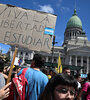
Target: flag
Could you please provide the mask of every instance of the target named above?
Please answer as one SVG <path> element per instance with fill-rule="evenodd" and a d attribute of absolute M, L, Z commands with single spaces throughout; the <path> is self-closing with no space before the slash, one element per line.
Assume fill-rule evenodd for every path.
<path fill-rule="evenodd" d="M 44 34 L 53 35 L 54 34 L 54 30 L 55 29 L 51 28 L 46 27 L 45 30 Z"/>
<path fill-rule="evenodd" d="M 58 62 L 58 73 L 62 73 L 62 68 L 60 55 L 59 53 Z"/>
<path fill-rule="evenodd" d="M 15 65 L 13 65 L 13 68 L 15 68 Z"/>
<path fill-rule="evenodd" d="M 58 68 L 56 66 L 55 69 L 57 72 L 58 74 Z"/>
<path fill-rule="evenodd" d="M 21 65 L 22 61 L 21 57 L 18 61 L 19 67 Z"/>

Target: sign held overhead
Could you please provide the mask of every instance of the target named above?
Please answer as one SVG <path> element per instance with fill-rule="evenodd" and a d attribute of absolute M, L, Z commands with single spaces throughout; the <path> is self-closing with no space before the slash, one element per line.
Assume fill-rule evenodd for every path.
<path fill-rule="evenodd" d="M 49 52 L 51 51 L 52 43 L 52 36 L 54 32 L 55 29 L 56 19 L 57 16 L 47 13 L 37 11 L 26 9 L 21 8 L 13 6 L 8 5 L 0 4 L 0 43 L 6 43 L 10 45 L 14 45 L 19 46 L 30 49 L 30 50 L 34 50 L 39 51 Z M 46 33 L 46 34 L 44 33 L 47 28 L 49 29 Z M 49 35 L 48 32 L 51 32 Z"/>

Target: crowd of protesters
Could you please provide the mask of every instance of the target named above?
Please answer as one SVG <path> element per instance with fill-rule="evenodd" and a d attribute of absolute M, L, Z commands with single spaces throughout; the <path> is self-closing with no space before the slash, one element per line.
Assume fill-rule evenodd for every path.
<path fill-rule="evenodd" d="M 28 85 L 26 85 L 25 92 L 25 99 L 23 100 L 90 100 L 90 73 L 88 73 L 87 78 L 81 78 L 81 77 L 80 73 L 76 73 L 75 75 L 72 75 L 69 67 L 64 67 L 62 73 L 58 73 L 55 69 L 51 69 L 43 67 L 42 67 L 44 63 L 45 59 L 44 58 L 41 54 L 35 54 L 34 56 L 30 67 L 24 66 L 15 65 L 12 72 L 10 83 L 6 84 L 7 83 L 8 75 L 10 67 L 5 66 L 5 64 L 2 58 L 0 56 L 0 100 L 8 100 L 9 96 L 13 97 L 13 96 L 10 92 L 12 91 L 10 91 L 13 78 L 17 77 L 23 73 L 24 68 L 28 68 L 25 73 L 25 77 L 28 83 Z M 18 94 L 18 99 L 16 98 L 11 99 L 13 100 L 21 100 Z"/>

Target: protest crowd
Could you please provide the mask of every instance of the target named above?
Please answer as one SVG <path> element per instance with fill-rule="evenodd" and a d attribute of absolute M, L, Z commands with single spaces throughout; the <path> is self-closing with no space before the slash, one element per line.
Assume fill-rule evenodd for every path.
<path fill-rule="evenodd" d="M 33 60 L 32 61 L 31 66 L 17 65 L 13 68 L 11 76 L 10 81 L 11 82 L 7 83 L 8 76 L 10 68 L 11 67 L 5 67 L 5 65 L 4 61 L 0 56 L 0 100 L 90 100 L 90 73 L 88 73 L 87 78 L 82 79 L 79 73 L 76 73 L 76 75 L 72 75 L 70 70 L 69 67 L 63 68 L 62 72 L 60 73 L 59 73 L 54 69 L 50 69 L 43 67 L 44 61 L 45 61 L 44 57 L 40 54 L 34 54 Z"/>
<path fill-rule="evenodd" d="M 48 13 L 44 12 L 41 10 L 40 11 L 27 9 L 27 7 L 25 8 L 16 7 L 16 6 L 8 4 L 0 4 L 0 43 L 8 44 L 12 46 L 13 51 L 15 48 L 14 56 L 12 51 L 10 54 L 10 65 L 6 66 L 7 65 L 5 61 L 4 61 L 2 57 L 0 57 L 0 100 L 90 100 L 90 68 L 88 69 L 90 62 L 90 45 L 85 32 L 82 28 L 82 23 L 80 19 L 78 18 L 77 14 L 76 9 L 74 9 L 74 13 L 68 22 L 65 30 L 64 37 L 64 41 L 62 45 L 62 49 L 61 47 L 56 49 L 54 54 L 54 46 L 57 42 L 55 40 L 55 35 L 54 35 L 56 19 L 57 19 L 57 15 L 55 14 Z M 87 73 L 85 70 L 85 74 L 87 74 L 87 77 L 83 78 L 81 77 L 81 73 L 78 71 L 74 74 L 73 75 L 69 66 L 63 67 L 61 63 L 60 54 L 60 53 L 64 56 L 63 61 L 64 62 L 69 62 L 68 64 L 71 65 L 72 60 L 75 61 L 75 67 L 78 67 L 76 62 L 81 62 L 81 67 L 87 68 Z M 30 66 L 25 65 L 25 63 L 21 64 L 23 58 L 24 59 L 25 53 L 21 57 L 18 62 L 20 64 L 16 65 L 14 63 L 18 48 L 22 51 L 24 50 L 26 52 L 26 56 L 28 55 L 28 51 L 31 50 L 29 54 L 29 56 L 27 60 L 31 60 L 32 58 L 32 62 L 30 62 Z M 42 51 L 43 53 L 47 52 L 47 53 L 51 53 L 52 58 L 50 58 L 51 61 L 49 62 L 52 64 L 54 63 L 53 59 L 53 53 L 55 57 L 59 54 L 58 62 L 58 66 L 53 66 L 49 67 L 49 66 L 45 67 L 44 65 L 45 61 L 45 57 L 42 55 Z M 35 2 L 32 4 L 37 5 L 40 9 L 44 6 L 39 5 Z M 50 5 L 48 5 L 48 8 L 54 12 Z M 20 57 L 20 53 L 23 54 L 21 53 L 23 52 L 18 52 L 18 58 Z M 87 66 L 83 64 L 83 62 L 87 62 Z M 77 55 L 80 56 L 81 54 L 81 61 L 80 58 L 79 56 L 77 60 Z M 67 8 L 63 7 L 61 8 L 65 8 L 61 10 L 65 10 Z M 31 51 L 38 51 L 34 53 L 32 52 L 31 54 Z M 58 0 L 61 4 L 62 0 Z M 69 61 L 69 57 L 70 55 L 70 63 Z M 59 3 L 58 7 L 61 6 Z M 46 10 L 46 6 L 45 4 L 45 8 Z M 67 54 L 71 52 L 71 54 Z M 87 57 L 87 60 L 83 60 L 86 59 Z M 29 5 L 30 7 L 30 2 Z M 73 55 L 72 54 L 74 51 Z M 49 56 L 48 54 L 46 55 Z"/>

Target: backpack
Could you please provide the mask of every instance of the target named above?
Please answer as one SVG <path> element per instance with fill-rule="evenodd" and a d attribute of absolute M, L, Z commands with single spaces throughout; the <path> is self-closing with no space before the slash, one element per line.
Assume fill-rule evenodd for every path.
<path fill-rule="evenodd" d="M 12 83 L 10 87 L 10 94 L 8 98 L 8 100 L 25 100 L 25 97 L 26 93 L 25 95 L 26 89 L 26 85 L 28 85 L 28 90 L 29 90 L 29 88 L 28 82 L 26 78 L 25 79 L 25 74 L 28 68 L 24 68 L 22 72 L 23 73 L 19 75 L 19 76 L 12 79 Z M 28 100 L 28 95 L 29 91 L 28 92 L 27 95 L 27 100 Z"/>
<path fill-rule="evenodd" d="M 87 92 L 88 94 L 90 91 L 90 82 L 88 82 L 89 86 Z"/>
<path fill-rule="evenodd" d="M 87 100 L 87 96 L 90 92 L 90 82 L 86 81 L 87 82 L 84 82 L 89 84 L 89 86 L 86 93 L 84 93 L 86 94 L 82 96 L 82 100 Z"/>

